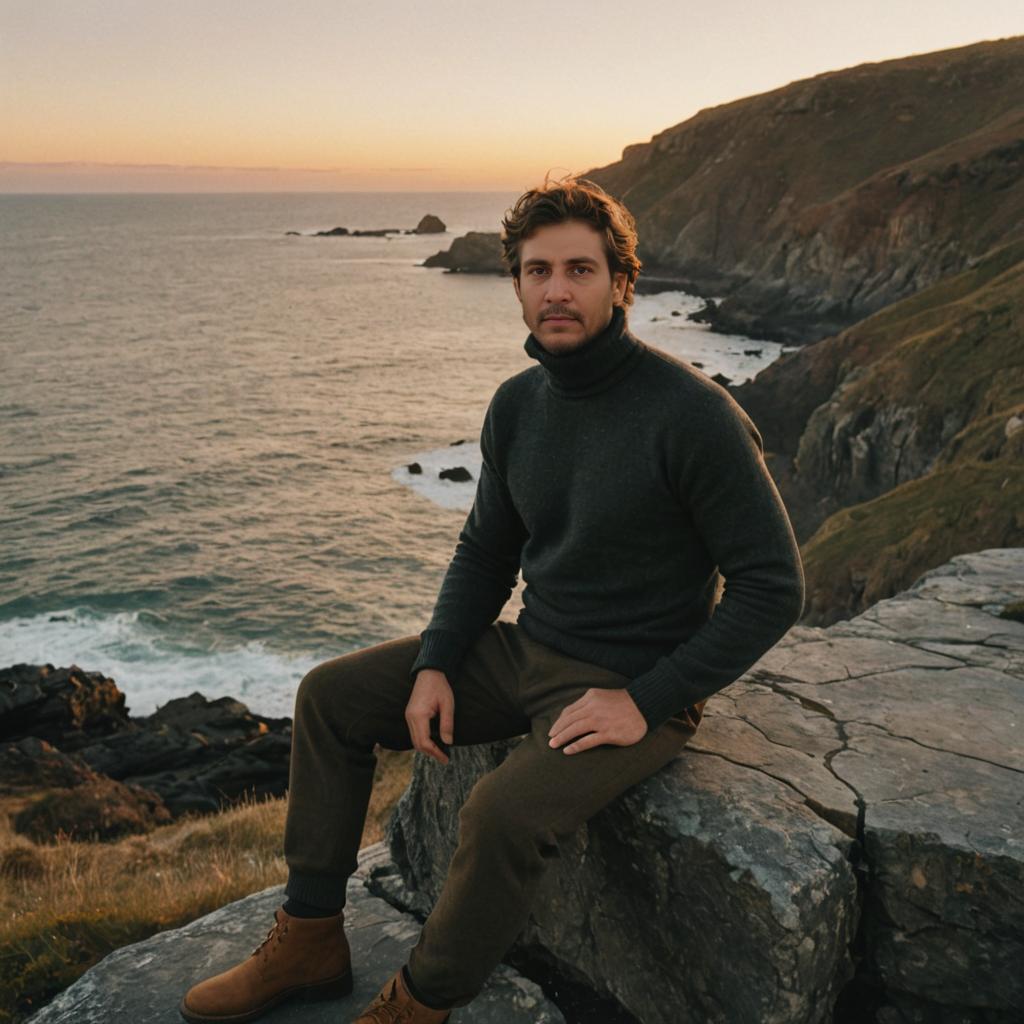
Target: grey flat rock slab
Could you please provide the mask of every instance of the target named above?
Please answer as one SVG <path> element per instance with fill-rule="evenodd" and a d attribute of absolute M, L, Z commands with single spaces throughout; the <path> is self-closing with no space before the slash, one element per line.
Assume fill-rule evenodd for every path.
<path fill-rule="evenodd" d="M 276 886 L 227 905 L 180 928 L 169 930 L 112 952 L 32 1017 L 27 1024 L 184 1024 L 177 1008 L 183 994 L 193 983 L 228 968 L 249 954 L 262 940 L 273 921 L 273 912 L 283 901 L 283 886 Z M 361 870 L 349 880 L 345 925 L 353 956 L 354 991 L 347 997 L 327 1002 L 309 1003 L 297 1000 L 284 1002 L 259 1020 L 272 1024 L 342 1024 L 355 1018 L 405 959 L 421 929 L 416 919 L 367 891 Z M 472 1004 L 454 1011 L 450 1020 L 463 1024 L 564 1024 L 564 1017 L 535 984 L 502 964 L 492 975 L 485 989 Z M 381 844 L 361 850 L 361 858 L 379 859 Z"/>

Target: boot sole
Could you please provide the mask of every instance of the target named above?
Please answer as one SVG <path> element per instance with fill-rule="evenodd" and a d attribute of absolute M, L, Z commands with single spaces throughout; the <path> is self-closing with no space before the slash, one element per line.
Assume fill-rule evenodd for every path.
<path fill-rule="evenodd" d="M 183 997 L 178 1009 L 181 1016 L 190 1024 L 240 1024 L 257 1019 L 287 999 L 297 997 L 307 1002 L 324 1001 L 339 998 L 350 994 L 353 990 L 353 975 L 350 969 L 343 974 L 335 978 L 311 985 L 297 986 L 283 990 L 257 1008 L 240 1014 L 218 1015 L 208 1015 L 198 1014 L 186 1008 Z"/>

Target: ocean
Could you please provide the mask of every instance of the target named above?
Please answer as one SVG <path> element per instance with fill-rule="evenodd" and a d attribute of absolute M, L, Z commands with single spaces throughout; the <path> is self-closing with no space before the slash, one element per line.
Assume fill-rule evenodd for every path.
<path fill-rule="evenodd" d="M 0 667 L 22 662 L 78 667 L 114 677 L 133 715 L 147 715 L 171 698 L 199 691 L 209 698 L 231 695 L 264 716 L 291 715 L 298 680 L 320 660 L 424 629 L 476 485 L 437 479 L 437 470 L 461 465 L 478 475 L 480 423 L 499 382 L 533 363 L 522 349 L 527 333 L 509 278 L 445 273 L 416 265 L 468 230 L 495 230 L 516 195 L 499 193 L 280 193 L 260 194 L 0 195 Z M 776 343 L 715 334 L 685 318 L 703 299 L 677 292 L 637 297 L 628 321 L 637 337 L 738 383 L 753 376 L 784 350 Z M 442 217 L 446 235 L 366 237 L 308 237 L 324 229 L 413 228 L 427 212 Z M 502 617 L 515 618 L 522 581 Z"/>

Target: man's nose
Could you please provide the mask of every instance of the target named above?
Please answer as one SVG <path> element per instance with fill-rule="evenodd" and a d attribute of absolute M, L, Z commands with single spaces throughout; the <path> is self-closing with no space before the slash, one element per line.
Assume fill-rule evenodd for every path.
<path fill-rule="evenodd" d="M 571 289 L 569 283 L 569 279 L 566 274 L 553 270 L 549 276 L 545 293 L 546 299 L 551 302 L 560 300 L 571 297 Z"/>

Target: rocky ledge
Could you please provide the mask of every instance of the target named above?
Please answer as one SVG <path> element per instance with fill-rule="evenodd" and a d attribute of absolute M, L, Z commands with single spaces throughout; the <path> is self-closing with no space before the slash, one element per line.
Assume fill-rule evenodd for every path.
<path fill-rule="evenodd" d="M 543 883 L 533 916 L 480 1001 L 459 1012 L 459 1020 L 752 1024 L 1011 1024 L 1024 1018 L 1024 750 L 1019 722 L 1024 700 L 1024 626 L 1018 614 L 1024 590 L 1024 548 L 1004 548 L 959 556 L 858 616 L 825 628 L 796 627 L 739 680 L 711 699 L 697 737 L 672 763 L 610 804 L 565 844 Z M 458 810 L 478 778 L 506 757 L 520 740 L 454 749 L 447 767 L 418 754 L 412 783 L 398 803 L 385 843 L 365 849 L 349 889 L 358 987 L 350 1005 L 369 997 L 414 943 L 417 926 L 439 893 L 456 838 Z M 281 890 L 273 889 L 110 955 L 36 1016 L 31 1023 L 172 1020 L 175 1000 L 193 978 L 224 967 L 258 942 Z M 520 975 L 589 994 L 598 1011 L 564 1018 Z M 275 1020 L 321 1020 L 306 1007 L 284 1008 Z M 337 1003 L 321 1019 L 338 1020 Z"/>
<path fill-rule="evenodd" d="M 1008 548 L 963 555 L 921 577 L 911 588 L 829 628 L 796 627 L 743 677 L 711 699 L 695 740 L 669 765 L 609 805 L 576 834 L 544 881 L 533 918 L 506 959 L 533 977 L 543 964 L 616 1001 L 643 1024 L 796 1024 L 828 1021 L 1008 1024 L 1024 1019 L 1024 729 L 1024 624 L 1002 614 L 1024 596 L 1024 549 Z M 457 832 L 457 812 L 477 778 L 501 762 L 519 739 L 493 745 L 455 748 L 449 767 L 418 756 L 413 781 L 395 809 L 387 839 L 398 874 L 380 869 L 377 890 L 423 914 L 439 893 Z"/>
<path fill-rule="evenodd" d="M 184 991 L 196 981 L 220 972 L 240 961 L 260 943 L 273 920 L 273 910 L 283 902 L 283 886 L 275 886 L 235 902 L 178 929 L 165 931 L 110 954 L 30 1019 L 29 1024 L 182 1024 L 177 1008 Z M 384 844 L 379 843 L 360 851 L 361 869 L 349 880 L 344 927 L 352 949 L 354 992 L 339 1000 L 309 1004 L 298 999 L 280 1005 L 267 1018 L 277 1024 L 337 1024 L 355 1017 L 403 961 L 418 938 L 419 922 L 369 892 L 364 864 L 372 863 L 380 870 Z M 470 1006 L 459 1011 L 459 1021 L 468 1024 L 564 1024 L 565 1018 L 536 985 L 503 964 L 491 977 L 486 988 Z"/>

